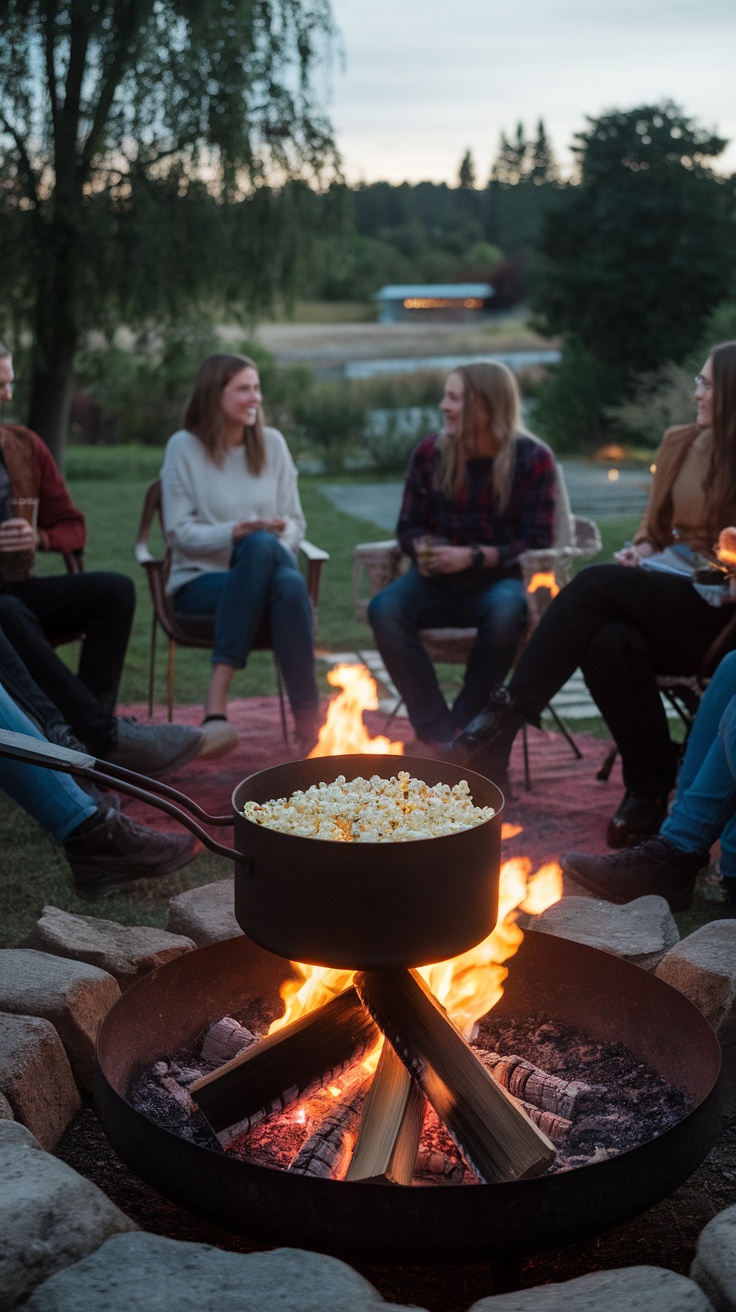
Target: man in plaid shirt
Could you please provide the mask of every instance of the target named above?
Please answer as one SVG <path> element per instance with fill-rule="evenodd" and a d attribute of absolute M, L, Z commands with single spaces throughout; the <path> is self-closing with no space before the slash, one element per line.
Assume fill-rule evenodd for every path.
<path fill-rule="evenodd" d="M 449 375 L 440 408 L 445 420 L 444 432 L 423 438 L 413 453 L 408 470 L 397 532 L 401 547 L 414 561 L 408 572 L 371 599 L 368 614 L 382 658 L 407 707 L 415 733 L 433 755 L 450 755 L 454 736 L 480 711 L 493 686 L 503 681 L 511 667 L 528 622 L 528 608 L 518 559 L 525 550 L 549 548 L 554 538 L 556 474 L 553 455 L 546 446 L 520 428 L 517 387 L 512 374 L 502 365 L 488 362 L 462 367 Z M 469 656 L 462 689 L 450 710 L 440 689 L 433 665 L 419 637 L 420 629 L 437 627 L 478 628 L 478 635 Z"/>

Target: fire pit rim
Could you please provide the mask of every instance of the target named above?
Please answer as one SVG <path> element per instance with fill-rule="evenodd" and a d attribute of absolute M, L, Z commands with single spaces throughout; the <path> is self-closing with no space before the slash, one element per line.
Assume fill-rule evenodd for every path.
<path fill-rule="evenodd" d="M 95 1076 L 95 1098 L 101 1121 L 119 1155 L 155 1188 L 160 1188 L 163 1168 L 151 1171 L 151 1163 L 162 1158 L 205 1160 L 219 1178 L 214 1200 L 207 1205 L 198 1186 L 183 1205 L 233 1229 L 243 1230 L 243 1220 L 226 1219 L 217 1210 L 223 1179 L 239 1195 L 248 1195 L 246 1233 L 267 1242 L 291 1243 L 374 1260 L 407 1261 L 406 1243 L 379 1228 L 366 1247 L 358 1231 L 347 1241 L 348 1215 L 364 1219 L 367 1206 L 405 1221 L 406 1202 L 412 1198 L 411 1213 L 421 1212 L 423 1220 L 414 1229 L 409 1254 L 423 1261 L 467 1259 L 558 1244 L 627 1220 L 671 1192 L 695 1169 L 712 1145 L 720 1120 L 720 1045 L 711 1027 L 695 1006 L 665 983 L 647 976 L 655 987 L 675 996 L 678 1008 L 691 1013 L 709 1050 L 712 1081 L 684 1118 L 663 1133 L 611 1159 L 534 1180 L 467 1186 L 394 1186 L 301 1177 L 268 1166 L 246 1163 L 185 1140 L 130 1104 L 106 1068 L 115 1011 L 131 1007 L 129 995 L 182 963 L 202 954 L 216 960 L 222 952 L 268 955 L 243 937 L 209 945 L 159 968 L 123 994 L 105 1019 L 98 1035 Z M 523 1215 L 543 1196 L 542 1221 L 524 1238 L 506 1233 L 497 1238 L 478 1225 L 477 1213 L 495 1219 L 503 1202 L 506 1216 Z M 554 952 L 568 947 L 632 971 L 640 969 L 590 947 L 527 930 L 531 942 L 544 939 Z M 141 1160 L 137 1159 L 130 1139 L 114 1131 L 127 1123 L 138 1128 L 141 1120 L 147 1126 Z M 632 1206 L 630 1184 L 632 1158 L 637 1158 L 644 1185 L 639 1202 Z M 339 1218 L 316 1236 L 312 1228 L 325 1207 Z M 564 1214 L 569 1196 L 577 1198 L 574 1236 Z M 286 1206 L 291 1214 L 289 1234 L 274 1229 Z M 306 1220 L 296 1223 L 292 1214 L 302 1212 Z M 605 1199 L 605 1220 L 600 1219 L 601 1199 Z M 136 1064 L 133 1060 L 127 1067 L 128 1079 Z M 437 1251 L 439 1233 L 444 1247 Z"/>

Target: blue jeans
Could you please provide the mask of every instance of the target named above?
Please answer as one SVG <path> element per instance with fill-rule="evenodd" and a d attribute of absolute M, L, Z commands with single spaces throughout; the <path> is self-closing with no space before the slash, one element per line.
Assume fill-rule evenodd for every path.
<path fill-rule="evenodd" d="M 418 737 L 426 741 L 447 742 L 481 710 L 493 686 L 503 681 L 512 665 L 528 623 L 528 605 L 522 581 L 513 576 L 478 585 L 466 577 L 455 575 L 427 579 L 413 565 L 407 573 L 374 596 L 369 604 L 368 615 L 381 656 L 406 705 L 410 720 Z M 419 629 L 436 627 L 477 627 L 479 633 L 469 655 L 462 688 L 450 711 L 439 687 L 433 665 L 417 633 Z"/>
<path fill-rule="evenodd" d="M 70 776 L 40 767 L 22 764 L 0 757 L 0 787 L 49 832 L 57 842 L 63 842 L 77 826 L 94 814 L 98 808 L 89 796 L 82 791 Z M 0 684 L 0 728 L 42 739 L 41 733 Z"/>
<path fill-rule="evenodd" d="M 689 738 L 679 777 L 673 810 L 661 828 L 661 833 L 683 851 L 706 851 L 720 836 L 721 848 L 721 871 L 724 878 L 736 880 L 736 696 L 736 652 L 731 652 L 722 659 L 701 702 Z"/>
<path fill-rule="evenodd" d="M 319 699 L 314 674 L 312 610 L 304 579 L 293 558 L 272 533 L 259 530 L 245 537 L 234 547 L 230 570 L 204 573 L 180 587 L 174 595 L 174 610 L 181 615 L 215 616 L 215 635 L 212 663 L 244 668 L 263 619 L 268 616 L 274 651 L 285 683 L 292 711 L 296 713 L 317 707 Z"/>

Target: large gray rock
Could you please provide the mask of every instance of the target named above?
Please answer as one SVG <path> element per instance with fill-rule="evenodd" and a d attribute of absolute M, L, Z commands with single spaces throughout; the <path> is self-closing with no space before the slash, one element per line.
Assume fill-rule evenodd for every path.
<path fill-rule="evenodd" d="M 653 969 L 664 956 L 679 940 L 679 932 L 666 900 L 660 896 L 648 895 L 621 906 L 602 900 L 575 896 L 565 897 L 542 913 L 528 920 L 534 929 L 585 944 L 621 957 L 646 969 Z"/>
<path fill-rule="evenodd" d="M 645 1265 L 593 1273 L 565 1282 L 541 1286 L 522 1291 L 484 1298 L 474 1303 L 468 1312 L 712 1312 L 711 1305 L 699 1287 L 690 1280 L 668 1270 Z"/>
<path fill-rule="evenodd" d="M 0 949 L 0 1011 L 43 1017 L 53 1024 L 64 1045 L 76 1078 L 83 1088 L 92 1089 L 94 1047 L 98 1028 L 103 1018 L 120 995 L 119 985 L 108 973 L 86 963 L 73 961 L 30 949 Z"/>
<path fill-rule="evenodd" d="M 399 1305 L 385 1303 L 373 1286 L 353 1269 L 337 1259 L 297 1249 L 284 1249 L 247 1255 L 232 1253 L 198 1243 L 180 1242 L 146 1233 L 115 1236 L 89 1257 L 56 1275 L 38 1288 L 24 1307 L 30 1312 L 171 1312 L 256 1312 L 314 1312 L 379 1312 L 395 1312 Z"/>
<path fill-rule="evenodd" d="M 722 1042 L 727 1043 L 736 1038 L 736 920 L 725 920 L 710 921 L 671 949 L 656 968 L 656 975 L 683 993 L 700 1009 L 716 1030 Z"/>
<path fill-rule="evenodd" d="M 42 1151 L 39 1143 L 23 1126 L 8 1121 L 0 1127 L 0 1311 L 13 1308 L 39 1284 L 50 1276 L 91 1253 L 115 1233 L 136 1229 L 134 1225 L 99 1189 L 56 1158 Z"/>
<path fill-rule="evenodd" d="M 52 1150 L 81 1107 L 81 1102 L 65 1050 L 53 1025 L 41 1018 L 0 1013 L 0 1090 L 10 1104 L 14 1117 L 29 1129 L 44 1149 Z"/>
<path fill-rule="evenodd" d="M 235 918 L 233 880 L 226 879 L 192 889 L 177 896 L 170 900 L 167 924 L 167 930 L 172 933 L 187 936 L 199 947 L 241 935 L 242 931 Z"/>
<path fill-rule="evenodd" d="M 73 914 L 52 906 L 46 906 L 27 942 L 28 946 L 60 957 L 88 963 L 112 975 L 123 990 L 154 969 L 194 948 L 194 941 L 151 926 L 126 926 L 92 916 Z"/>
<path fill-rule="evenodd" d="M 690 1272 L 691 1277 L 704 1291 L 716 1312 L 732 1312 L 736 1307 L 736 1206 L 732 1206 L 719 1214 L 705 1226 L 699 1237 L 696 1253 Z"/>

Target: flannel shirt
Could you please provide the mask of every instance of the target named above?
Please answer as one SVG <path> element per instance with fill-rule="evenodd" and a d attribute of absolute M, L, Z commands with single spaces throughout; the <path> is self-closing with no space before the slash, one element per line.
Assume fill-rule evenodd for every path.
<path fill-rule="evenodd" d="M 457 546 L 477 545 L 498 547 L 500 557 L 499 568 L 507 571 L 517 564 L 519 556 L 528 549 L 545 549 L 552 545 L 555 531 L 556 474 L 553 454 L 548 447 L 535 438 L 519 434 L 516 439 L 511 491 L 506 510 L 499 512 L 492 479 L 493 458 L 468 459 L 464 485 L 457 497 L 450 500 L 433 487 L 433 478 L 439 455 L 437 447 L 438 435 L 433 434 L 424 438 L 414 450 L 409 464 L 396 534 L 403 551 L 414 558 L 413 540 L 429 533 Z"/>

